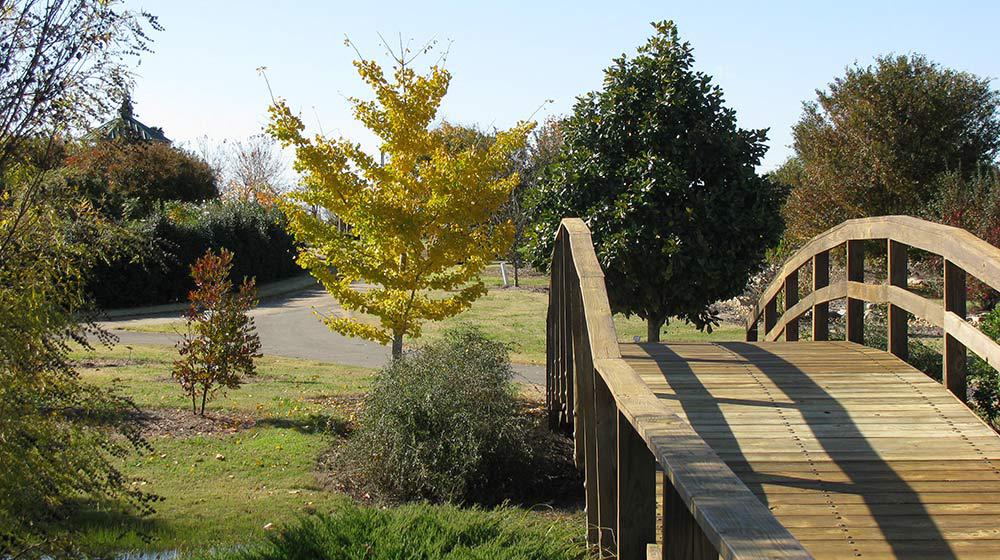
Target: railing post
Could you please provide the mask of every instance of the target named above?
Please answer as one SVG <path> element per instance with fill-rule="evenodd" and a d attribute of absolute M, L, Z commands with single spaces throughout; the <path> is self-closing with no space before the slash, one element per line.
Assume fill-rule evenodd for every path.
<path fill-rule="evenodd" d="M 967 357 L 966 347 L 948 333 L 946 327 L 944 335 L 943 368 L 943 382 L 950 391 L 963 402 L 967 401 L 966 365 Z M 949 260 L 944 261 L 944 313 L 953 313 L 963 320 L 966 318 L 966 272 Z M 947 316 L 944 322 L 948 324 Z"/>
<path fill-rule="evenodd" d="M 585 505 L 587 521 L 587 543 L 591 546 L 599 546 L 601 533 L 598 515 L 599 510 L 598 453 L 595 405 L 594 369 L 589 347 L 585 340 L 583 311 L 579 283 L 574 274 L 570 274 L 570 282 L 566 283 L 570 309 L 572 344 L 574 363 L 574 379 L 576 380 L 577 412 L 575 427 L 577 454 L 583 456 L 582 462 L 585 484 Z"/>
<path fill-rule="evenodd" d="M 662 481 L 663 488 L 662 493 L 661 512 L 663 527 L 661 548 L 662 560 L 717 560 L 721 557 L 712 544 L 708 539 L 680 496 L 675 489 L 668 476 L 664 474 Z"/>
<path fill-rule="evenodd" d="M 888 351 L 894 355 L 905 361 L 908 357 L 908 313 L 903 309 L 890 303 L 888 310 L 888 321 L 887 330 Z M 887 273 L 889 285 L 905 289 L 907 288 L 908 267 L 907 258 L 907 245 L 890 239 L 887 245 L 887 263 L 888 269 Z"/>
<path fill-rule="evenodd" d="M 846 313 L 846 340 L 860 344 L 864 344 L 864 300 L 848 297 Z M 847 280 L 853 282 L 864 282 L 864 243 L 860 240 L 849 240 L 847 244 Z"/>
<path fill-rule="evenodd" d="M 619 412 L 617 427 L 617 458 L 618 474 L 617 479 L 618 511 L 617 535 L 617 560 L 645 560 L 647 545 L 656 541 L 655 528 L 656 506 L 656 461 L 646 443 L 624 415 Z"/>
<path fill-rule="evenodd" d="M 770 299 L 765 305 L 764 312 L 764 340 L 767 341 L 767 334 L 775 327 L 777 320 L 777 300 L 776 296 Z"/>
<path fill-rule="evenodd" d="M 746 342 L 754 342 L 758 340 L 758 328 L 759 318 L 755 317 L 755 321 L 747 328 L 746 335 Z"/>
<path fill-rule="evenodd" d="M 548 296 L 548 307 L 546 317 L 546 399 L 548 410 L 550 429 L 554 431 L 561 429 L 562 404 L 559 399 L 561 382 L 559 358 L 561 354 L 559 331 L 559 324 L 562 310 L 559 301 L 562 289 L 559 285 L 558 262 L 560 258 L 559 237 L 557 236 L 554 245 L 552 264 L 550 274 L 550 288 Z"/>
<path fill-rule="evenodd" d="M 798 282 L 798 270 L 794 270 L 785 277 L 784 283 L 785 305 L 785 313 L 799 301 Z M 799 337 L 799 323 L 798 319 L 791 319 L 786 324 L 784 329 L 786 342 L 798 341 Z"/>
<path fill-rule="evenodd" d="M 812 334 L 813 340 L 820 341 L 825 341 L 829 339 L 829 305 L 826 301 L 813 306 L 812 311 Z M 813 256 L 812 290 L 814 291 L 829 286 L 829 251 L 823 251 Z"/>
<path fill-rule="evenodd" d="M 594 397 L 596 417 L 597 477 L 597 519 L 599 530 L 599 541 L 602 558 L 613 556 L 617 546 L 615 536 L 618 518 L 617 506 L 618 456 L 617 444 L 618 412 L 614 398 L 597 369 L 592 369 L 594 378 Z"/>

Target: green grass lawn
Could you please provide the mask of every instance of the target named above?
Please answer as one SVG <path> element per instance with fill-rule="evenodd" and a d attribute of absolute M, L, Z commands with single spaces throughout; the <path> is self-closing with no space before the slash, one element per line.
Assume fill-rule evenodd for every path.
<path fill-rule="evenodd" d="M 125 474 L 142 479 L 138 487 L 162 497 L 153 515 L 140 519 L 99 509 L 89 510 L 71 521 L 82 532 L 78 541 L 89 554 L 106 555 L 128 551 L 178 551 L 200 555 L 211 549 L 224 550 L 231 546 L 260 543 L 275 530 L 293 524 L 310 513 L 335 513 L 350 505 L 351 498 L 323 486 L 316 463 L 332 443 L 333 433 L 349 423 L 357 409 L 357 398 L 367 389 L 372 372 L 366 369 L 266 355 L 259 360 L 259 376 L 238 390 L 232 390 L 210 402 L 208 415 L 234 418 L 253 426 L 234 431 L 153 431 L 149 437 L 152 450 L 126 458 Z M 100 385 L 118 384 L 142 409 L 177 420 L 194 421 L 188 398 L 170 378 L 170 367 L 177 354 L 172 348 L 136 345 L 130 350 L 124 347 L 74 352 L 82 379 Z M 434 506 L 427 510 L 449 524 L 461 510 Z M 542 523 L 554 522 L 551 516 L 534 511 L 515 510 Z M 560 524 L 571 518 L 582 533 L 582 514 L 561 518 Z"/>
<path fill-rule="evenodd" d="M 155 505 L 156 513 L 142 520 L 93 512 L 77 521 L 86 528 L 81 543 L 96 552 L 128 550 L 200 550 L 210 543 L 216 547 L 250 542 L 263 537 L 266 523 L 280 524 L 312 511 L 331 511 L 346 501 L 345 497 L 321 488 L 314 473 L 317 459 L 331 443 L 323 427 L 344 422 L 350 413 L 331 406 L 330 400 L 359 394 L 366 389 L 371 373 L 367 369 L 269 356 L 259 359 L 259 376 L 239 390 L 232 390 L 210 402 L 208 414 L 223 414 L 252 420 L 256 426 L 233 433 L 211 434 L 154 434 L 149 439 L 153 451 L 127 459 L 126 472 L 142 479 L 141 488 L 164 498 Z M 130 351 L 120 346 L 114 349 L 75 353 L 83 379 L 99 385 L 118 384 L 144 409 L 183 409 L 172 414 L 181 417 L 190 415 L 188 399 L 170 378 L 170 366 L 176 355 L 172 348 L 136 346 Z"/>

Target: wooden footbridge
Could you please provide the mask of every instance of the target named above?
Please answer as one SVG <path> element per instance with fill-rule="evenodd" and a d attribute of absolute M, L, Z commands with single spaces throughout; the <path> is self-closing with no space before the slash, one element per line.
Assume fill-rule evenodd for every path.
<path fill-rule="evenodd" d="M 603 279 L 587 227 L 578 219 L 563 220 L 554 248 L 548 320 L 547 395 L 551 424 L 574 434 L 578 466 L 585 472 L 588 540 L 603 557 L 634 558 L 1000 558 L 1000 438 L 965 405 L 967 348 L 993 365 L 1000 363 L 1000 347 L 965 320 L 966 273 L 1000 290 L 1000 250 L 962 230 L 903 216 L 849 221 L 817 237 L 789 259 L 747 320 L 747 343 L 618 343 Z M 907 319 L 912 315 L 944 329 L 943 384 L 907 365 Z M 943 260 L 944 301 L 926 299 L 907 289 L 907 249 L 911 247 L 938 255 Z M 864 346 L 865 302 L 888 304 L 888 352 Z M 886 243 L 887 272 L 883 283 L 864 283 L 864 249 L 875 241 Z M 846 297 L 846 340 L 829 341 L 829 302 Z M 844 245 L 847 278 L 831 283 L 830 253 Z M 811 318 L 811 341 L 799 341 L 799 322 Z M 811 278 L 809 293 L 801 297 L 799 271 Z"/>

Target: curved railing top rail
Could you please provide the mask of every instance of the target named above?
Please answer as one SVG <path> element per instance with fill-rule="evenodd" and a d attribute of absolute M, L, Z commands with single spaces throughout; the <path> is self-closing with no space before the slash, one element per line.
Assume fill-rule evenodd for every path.
<path fill-rule="evenodd" d="M 907 216 L 886 216 L 848 220 L 816 236 L 788 258 L 761 296 L 748 316 L 747 327 L 758 321 L 766 303 L 775 297 L 783 286 L 783 279 L 807 263 L 817 254 L 834 248 L 848 241 L 888 239 L 941 256 L 995 289 L 1000 290 L 1000 249 L 962 229 Z"/>
<path fill-rule="evenodd" d="M 813 238 L 786 261 L 747 316 L 747 340 L 756 340 L 759 334 L 757 326 L 763 316 L 763 340 L 775 341 L 784 335 L 786 341 L 798 340 L 798 320 L 812 310 L 813 340 L 827 340 L 829 336 L 829 302 L 846 297 L 846 340 L 864 344 L 864 302 L 888 304 L 887 336 L 889 352 L 905 360 L 908 355 L 908 316 L 912 315 L 943 329 L 944 336 L 942 379 L 947 386 L 962 402 L 967 400 L 966 366 L 967 350 L 971 350 L 995 368 L 1000 366 L 1000 345 L 966 320 L 966 275 L 970 274 L 995 289 L 1000 290 L 1000 249 L 964 230 L 907 216 L 886 216 L 847 221 Z M 940 256 L 943 260 L 943 302 L 929 299 L 908 290 L 907 250 L 910 246 Z M 887 284 L 864 284 L 864 241 L 887 240 Z M 829 284 L 829 250 L 846 243 L 846 280 Z M 813 290 L 801 300 L 798 293 L 798 270 L 811 261 L 813 265 Z M 777 311 L 777 295 L 784 293 L 784 308 L 779 317 Z"/>
<path fill-rule="evenodd" d="M 693 428 L 661 402 L 633 369 L 622 358 L 604 281 L 604 274 L 593 248 L 590 230 L 581 219 L 569 218 L 562 221 L 557 237 L 557 246 L 563 235 L 568 238 L 572 264 L 578 279 L 586 339 L 589 345 L 593 366 L 611 393 L 619 411 L 644 441 L 701 528 L 723 558 L 813 558 L 791 534 L 755 496 Z"/>

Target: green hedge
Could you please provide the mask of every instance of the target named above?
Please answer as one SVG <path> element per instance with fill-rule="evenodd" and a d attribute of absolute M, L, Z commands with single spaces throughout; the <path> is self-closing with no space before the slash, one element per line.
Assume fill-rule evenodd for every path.
<path fill-rule="evenodd" d="M 193 287 L 189 272 L 190 265 L 208 249 L 216 250 L 226 248 L 234 253 L 232 276 L 237 283 L 244 277 L 256 277 L 258 285 L 302 273 L 294 261 L 296 252 L 294 240 L 286 230 L 284 215 L 276 208 L 266 208 L 254 202 L 215 201 L 202 204 L 173 204 L 157 214 L 133 223 L 136 250 L 110 263 L 97 267 L 89 284 L 90 292 L 98 306 L 107 309 L 160 304 L 186 300 L 187 294 Z"/>

